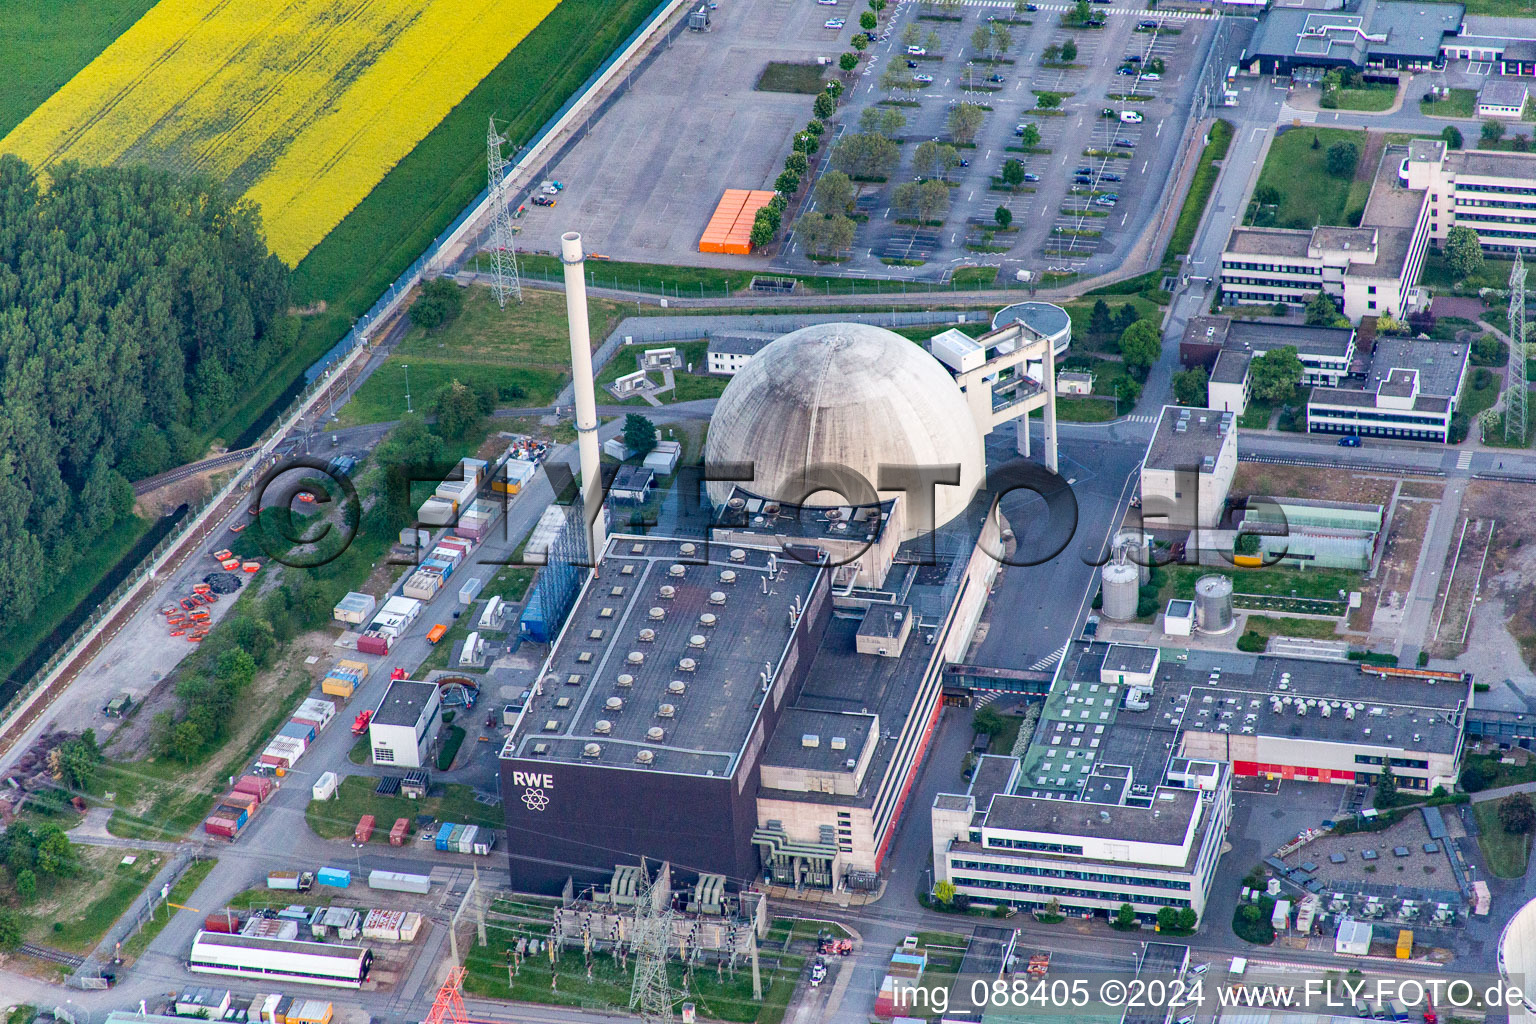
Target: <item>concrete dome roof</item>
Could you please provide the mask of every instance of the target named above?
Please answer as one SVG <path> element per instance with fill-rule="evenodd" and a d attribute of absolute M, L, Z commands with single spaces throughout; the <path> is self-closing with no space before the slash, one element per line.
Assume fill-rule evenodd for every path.
<path fill-rule="evenodd" d="M 935 487 L 935 525 L 943 525 L 964 509 L 986 476 L 983 442 L 964 397 L 948 371 L 918 344 L 882 328 L 856 323 L 830 323 L 810 326 L 787 334 L 766 346 L 733 377 L 715 407 L 705 448 L 706 465 L 752 462 L 754 477 L 740 486 L 759 495 L 790 503 L 841 504 L 851 499 L 823 491 L 804 499 L 799 481 L 807 466 L 828 463 L 853 468 L 875 488 L 880 465 L 917 466 L 960 464 L 960 485 Z M 711 482 L 709 496 L 717 505 L 730 496 L 732 482 Z M 895 497 L 899 492 L 881 492 L 883 498 Z"/>

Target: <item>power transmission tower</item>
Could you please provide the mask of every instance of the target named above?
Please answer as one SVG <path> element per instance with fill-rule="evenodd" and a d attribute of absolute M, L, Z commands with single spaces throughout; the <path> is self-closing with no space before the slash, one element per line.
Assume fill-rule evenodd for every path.
<path fill-rule="evenodd" d="M 506 160 L 502 154 L 502 147 L 507 140 L 497 131 L 493 115 L 489 120 L 487 146 L 488 189 L 493 214 L 489 242 L 494 281 L 493 286 L 500 307 L 504 309 L 507 299 L 511 298 L 520 304 L 522 296 L 515 254 L 515 240 L 505 187 Z"/>
<path fill-rule="evenodd" d="M 1526 444 L 1527 415 L 1526 336 L 1525 293 L 1527 272 L 1521 254 L 1517 252 L 1509 281 L 1510 299 L 1508 317 L 1510 344 L 1504 419 L 1506 444 L 1517 443 L 1522 447 Z"/>
<path fill-rule="evenodd" d="M 631 942 L 636 958 L 630 1006 L 645 1024 L 661 1024 L 672 1021 L 673 997 L 667 973 L 667 962 L 674 925 L 670 887 L 670 867 L 663 862 L 654 883 L 642 859 L 639 890 L 636 896 L 635 918 Z"/>

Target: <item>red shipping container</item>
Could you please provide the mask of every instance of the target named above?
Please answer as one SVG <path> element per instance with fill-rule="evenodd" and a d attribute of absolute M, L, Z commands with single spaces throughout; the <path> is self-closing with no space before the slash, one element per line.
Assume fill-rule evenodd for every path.
<path fill-rule="evenodd" d="M 205 821 L 205 832 L 211 835 L 233 839 L 237 831 L 237 823 L 231 819 L 216 817 L 211 817 Z"/>
<path fill-rule="evenodd" d="M 471 551 L 473 547 L 472 543 L 459 537 L 449 536 L 440 540 L 438 546 L 456 549 L 467 556 Z"/>
<path fill-rule="evenodd" d="M 219 808 L 227 808 L 232 811 L 242 811 L 248 815 L 253 814 L 259 805 L 259 801 L 252 795 L 245 793 L 233 791 L 221 798 Z"/>
<path fill-rule="evenodd" d="M 369 841 L 374 830 L 375 824 L 375 815 L 365 814 L 360 819 L 355 829 L 354 840 L 358 843 L 365 843 Z"/>
<path fill-rule="evenodd" d="M 323 723 L 318 720 L 295 716 L 290 721 L 309 726 L 318 735 L 323 727 Z"/>
<path fill-rule="evenodd" d="M 231 911 L 226 911 L 208 915 L 205 920 L 204 927 L 205 931 L 227 934 L 234 934 L 238 931 L 240 924 L 240 918 Z"/>
<path fill-rule="evenodd" d="M 252 775 L 245 775 L 234 786 L 234 791 L 251 794 L 259 801 L 264 801 L 268 798 L 275 787 L 274 781 L 268 778 Z"/>
<path fill-rule="evenodd" d="M 357 651 L 362 654 L 385 655 L 389 650 L 389 640 L 382 634 L 375 631 L 370 631 L 362 634 L 357 641 Z"/>
<path fill-rule="evenodd" d="M 291 762 L 286 756 L 264 753 L 259 758 L 259 763 L 284 769 L 291 767 Z"/>
<path fill-rule="evenodd" d="M 392 827 L 389 838 L 391 845 L 399 846 L 404 844 L 409 834 L 409 818 L 398 818 Z"/>

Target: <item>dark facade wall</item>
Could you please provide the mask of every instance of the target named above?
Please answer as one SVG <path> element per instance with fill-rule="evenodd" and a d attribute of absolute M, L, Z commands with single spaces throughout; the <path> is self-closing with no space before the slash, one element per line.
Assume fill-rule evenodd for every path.
<path fill-rule="evenodd" d="M 736 774 L 728 779 L 666 773 L 662 770 L 557 762 L 534 757 L 501 761 L 501 789 L 508 832 L 507 850 L 513 890 L 557 895 L 570 877 L 578 886 L 608 883 L 617 864 L 633 864 L 641 857 L 672 862 L 674 884 L 688 884 L 701 872 L 724 874 L 734 885 L 753 881 L 760 872 L 759 858 L 750 838 L 755 827 L 760 755 L 785 710 L 797 699 L 830 617 L 827 577 L 824 573 L 807 602 L 807 609 Z M 541 791 L 545 800 L 524 800 L 531 790 Z"/>

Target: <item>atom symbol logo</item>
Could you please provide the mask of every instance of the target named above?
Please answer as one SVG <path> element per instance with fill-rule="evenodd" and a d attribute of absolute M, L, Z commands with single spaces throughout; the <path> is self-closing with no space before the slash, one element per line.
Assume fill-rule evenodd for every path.
<path fill-rule="evenodd" d="M 540 812 L 546 809 L 549 803 L 549 799 L 542 789 L 531 788 L 526 790 L 522 797 L 522 802 L 532 811 Z"/>

